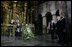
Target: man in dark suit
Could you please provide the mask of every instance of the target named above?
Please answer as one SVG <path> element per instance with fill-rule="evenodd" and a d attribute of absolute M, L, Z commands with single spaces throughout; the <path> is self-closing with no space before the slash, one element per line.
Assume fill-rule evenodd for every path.
<path fill-rule="evenodd" d="M 62 27 L 61 25 L 62 32 L 63 36 L 62 34 L 63 39 L 64 40 L 62 40 L 64 44 L 67 44 L 68 43 L 68 39 L 66 30 L 65 27 L 66 29 L 65 24 L 66 24 L 65 17 L 63 16 L 61 16 L 61 23 Z"/>
<path fill-rule="evenodd" d="M 56 25 L 57 29 L 57 33 L 59 38 L 59 41 L 58 42 L 62 44 L 64 44 L 66 42 L 66 38 L 65 25 L 65 18 L 62 16 L 57 16 L 57 20 L 58 20 Z"/>
<path fill-rule="evenodd" d="M 62 42 L 63 37 L 61 36 L 63 35 L 62 31 L 62 27 L 61 23 L 60 16 L 57 16 L 57 24 L 56 22 L 57 31 L 56 32 L 59 38 L 59 42 L 58 40 L 59 43 Z"/>

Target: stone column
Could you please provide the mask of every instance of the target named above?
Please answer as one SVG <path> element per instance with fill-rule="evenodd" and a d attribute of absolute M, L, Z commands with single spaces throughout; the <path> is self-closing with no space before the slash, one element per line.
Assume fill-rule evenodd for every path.
<path fill-rule="evenodd" d="M 24 22 L 23 22 L 25 26 L 26 22 L 26 16 L 27 12 L 26 14 L 27 10 L 27 2 L 25 2 L 24 5 L 24 11 L 25 9 L 24 14 Z"/>
<path fill-rule="evenodd" d="M 6 32 L 8 29 L 7 24 L 9 24 L 9 9 L 10 5 L 9 7 L 9 1 L 5 1 L 1 3 L 3 4 L 2 7 L 3 7 L 4 19 L 3 23 L 4 29 L 3 27 L 4 31 L 4 35 L 8 32 Z"/>
<path fill-rule="evenodd" d="M 26 20 L 27 12 L 27 7 L 28 3 L 26 2 L 24 2 L 24 8 L 25 12 L 24 10 L 23 22 L 23 26 L 22 24 L 23 28 L 23 30 L 26 24 Z M 24 29 L 22 32 L 22 41 L 23 39 L 23 33 Z"/>
<path fill-rule="evenodd" d="M 9 20 L 10 18 L 9 22 L 11 22 L 12 16 L 12 9 L 10 9 L 9 14 Z"/>
<path fill-rule="evenodd" d="M 43 34 L 47 33 L 46 32 L 46 18 L 47 17 L 43 16 Z"/>
<path fill-rule="evenodd" d="M 16 5 L 17 1 L 13 1 L 13 18 L 15 23 L 16 18 L 16 14 L 17 10 Z M 13 25 L 13 40 L 15 40 L 15 29 L 16 27 L 15 26 L 17 25 Z"/>
<path fill-rule="evenodd" d="M 32 8 L 31 10 L 31 25 L 32 23 Z"/>
<path fill-rule="evenodd" d="M 13 2 L 13 18 L 15 21 L 16 12 L 16 8 L 17 10 L 16 6 L 16 2 Z"/>

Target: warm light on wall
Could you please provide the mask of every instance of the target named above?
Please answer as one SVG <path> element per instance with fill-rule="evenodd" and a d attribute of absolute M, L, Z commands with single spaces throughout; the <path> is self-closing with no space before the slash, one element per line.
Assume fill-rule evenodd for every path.
<path fill-rule="evenodd" d="M 16 2 L 18 1 L 13 1 Z"/>
<path fill-rule="evenodd" d="M 32 10 L 33 11 L 34 11 L 33 7 Z"/>
<path fill-rule="evenodd" d="M 27 2 L 25 2 L 25 6 L 27 6 Z"/>

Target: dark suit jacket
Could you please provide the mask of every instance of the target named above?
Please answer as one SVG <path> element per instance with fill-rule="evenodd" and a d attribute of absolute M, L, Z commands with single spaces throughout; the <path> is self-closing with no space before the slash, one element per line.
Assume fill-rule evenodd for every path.
<path fill-rule="evenodd" d="M 61 21 L 61 28 L 62 30 L 65 29 L 65 19 L 64 17 Z"/>
<path fill-rule="evenodd" d="M 57 32 L 63 32 L 63 29 L 65 29 L 65 17 L 64 19 L 57 21 L 56 25 L 57 29 Z"/>

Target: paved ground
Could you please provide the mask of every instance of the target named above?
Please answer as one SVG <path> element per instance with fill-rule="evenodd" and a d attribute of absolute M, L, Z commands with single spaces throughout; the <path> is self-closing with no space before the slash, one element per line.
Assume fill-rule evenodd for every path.
<path fill-rule="evenodd" d="M 56 39 L 53 41 L 51 40 L 50 35 L 41 35 L 43 36 L 38 35 L 36 36 L 35 36 L 34 40 L 22 40 L 21 37 L 16 37 L 15 41 L 14 39 L 13 41 L 13 37 L 8 38 L 7 36 L 3 37 L 5 36 L 1 36 L 1 46 L 63 46 L 57 43 L 57 39 Z"/>

